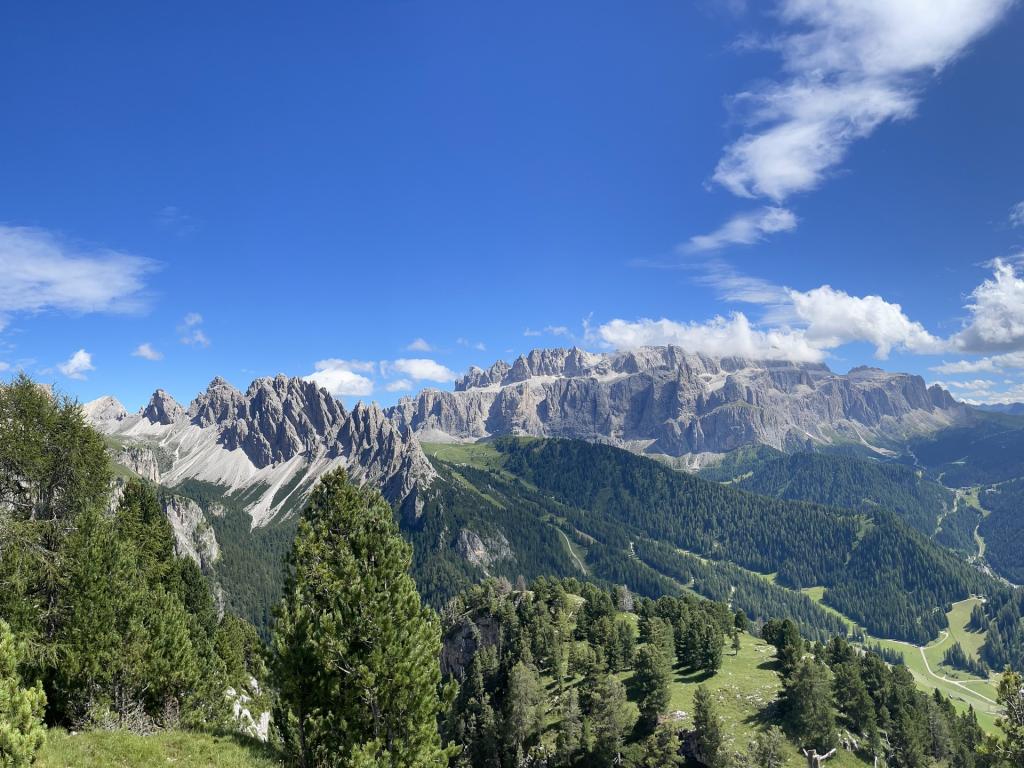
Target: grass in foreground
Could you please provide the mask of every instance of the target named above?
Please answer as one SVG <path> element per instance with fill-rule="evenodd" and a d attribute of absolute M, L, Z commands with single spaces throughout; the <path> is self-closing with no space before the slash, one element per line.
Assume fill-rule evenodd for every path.
<path fill-rule="evenodd" d="M 124 732 L 86 732 L 73 735 L 61 729 L 49 730 L 47 741 L 36 762 L 37 768 L 140 768 L 152 766 L 173 766 L 177 768 L 277 768 L 285 763 L 264 745 L 240 735 L 216 736 L 197 732 L 168 731 L 148 736 L 140 736 Z"/>

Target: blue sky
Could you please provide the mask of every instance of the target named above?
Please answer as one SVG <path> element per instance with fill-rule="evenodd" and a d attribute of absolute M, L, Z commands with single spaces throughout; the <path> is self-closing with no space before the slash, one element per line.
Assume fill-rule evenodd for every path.
<path fill-rule="evenodd" d="M 703 351 L 824 361 L 839 372 L 863 363 L 917 372 L 970 400 L 1024 400 L 1024 45 L 1024 10 L 1011 0 L 780 0 L 772 3 L 702 2 L 425 3 L 311 3 L 285 12 L 278 3 L 4 4 L 0 16 L 0 366 L 50 381 L 84 401 L 109 392 L 136 408 L 159 386 L 187 402 L 217 374 L 244 388 L 256 375 L 315 375 L 341 398 L 390 401 L 426 386 L 448 387 L 453 373 L 538 347 L 576 343 L 594 351 L 669 341 Z"/>

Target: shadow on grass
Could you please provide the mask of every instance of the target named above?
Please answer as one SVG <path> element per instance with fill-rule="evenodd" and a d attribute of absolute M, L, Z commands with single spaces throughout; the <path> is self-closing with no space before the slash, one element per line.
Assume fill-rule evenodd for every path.
<path fill-rule="evenodd" d="M 210 734 L 216 738 L 232 741 L 240 748 L 246 751 L 253 758 L 267 759 L 280 762 L 285 758 L 281 750 L 268 743 L 262 742 L 255 738 L 236 731 L 215 731 Z"/>

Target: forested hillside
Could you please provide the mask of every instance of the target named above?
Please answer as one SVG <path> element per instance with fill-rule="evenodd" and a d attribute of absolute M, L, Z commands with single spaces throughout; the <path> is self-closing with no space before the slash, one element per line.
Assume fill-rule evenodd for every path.
<path fill-rule="evenodd" d="M 539 443 L 511 442 L 498 447 L 507 454 L 509 467 L 558 498 L 586 510 L 577 517 L 583 527 L 596 515 L 625 522 L 647 537 L 708 558 L 731 561 L 753 571 L 776 574 L 776 582 L 789 587 L 826 586 L 825 601 L 878 635 L 920 640 L 934 635 L 944 622 L 934 609 L 968 594 L 986 591 L 991 585 L 979 574 L 887 512 L 876 508 L 871 516 L 820 505 L 769 499 L 673 472 L 639 457 L 626 456 L 606 447 L 558 441 Z"/>
<path fill-rule="evenodd" d="M 846 456 L 815 453 L 797 453 L 763 462 L 735 483 L 736 487 L 756 493 L 788 499 L 809 501 L 850 509 L 863 509 L 870 514 L 873 507 L 880 507 L 893 512 L 912 527 L 928 536 L 933 535 L 938 527 L 940 518 L 953 510 L 954 493 L 910 468 L 893 462 L 883 463 Z"/>

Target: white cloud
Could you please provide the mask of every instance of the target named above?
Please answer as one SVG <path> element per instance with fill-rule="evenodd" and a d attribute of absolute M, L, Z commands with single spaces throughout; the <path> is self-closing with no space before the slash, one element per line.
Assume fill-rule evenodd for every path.
<path fill-rule="evenodd" d="M 410 351 L 429 352 L 433 351 L 433 346 L 420 336 L 407 345 L 406 349 Z"/>
<path fill-rule="evenodd" d="M 682 249 L 687 252 L 701 252 L 720 249 L 725 246 L 735 244 L 753 244 L 763 239 L 765 235 L 792 230 L 797 226 L 797 219 L 793 212 L 782 207 L 766 206 L 754 211 L 736 215 L 718 229 L 711 233 L 692 237 Z"/>
<path fill-rule="evenodd" d="M 387 384 L 386 389 L 389 392 L 407 391 L 412 389 L 414 385 L 409 379 L 398 379 Z"/>
<path fill-rule="evenodd" d="M 598 338 L 606 345 L 620 350 L 643 346 L 673 344 L 694 352 L 700 352 L 714 356 L 737 356 L 755 359 L 783 359 L 804 362 L 820 362 L 824 357 L 823 350 L 809 343 L 803 330 L 783 328 L 760 330 L 754 327 L 743 313 L 737 311 L 728 318 L 719 316 L 702 323 L 684 323 L 663 319 L 659 320 L 643 319 L 632 322 L 616 319 L 602 325 L 597 330 Z"/>
<path fill-rule="evenodd" d="M 180 335 L 180 342 L 186 345 L 210 347 L 211 341 L 202 328 L 203 318 L 201 314 L 194 312 L 189 312 L 184 318 L 181 325 L 179 325 L 177 330 Z"/>
<path fill-rule="evenodd" d="M 931 367 L 931 370 L 943 374 L 956 374 L 986 372 L 996 372 L 998 368 L 993 362 L 991 358 L 985 358 L 973 361 L 963 360 L 951 362 L 943 362 L 942 364 Z"/>
<path fill-rule="evenodd" d="M 0 372 L 3 372 L 9 370 L 10 366 L 7 362 L 0 361 Z"/>
<path fill-rule="evenodd" d="M 569 328 L 565 326 L 554 326 L 550 325 L 545 327 L 545 332 L 554 336 L 569 336 L 570 334 Z"/>
<path fill-rule="evenodd" d="M 407 359 L 403 358 L 395 360 L 389 363 L 382 363 L 382 367 L 385 371 L 385 375 L 390 375 L 393 371 L 417 381 L 424 380 L 443 383 L 453 381 L 457 375 L 445 366 L 431 359 L 423 358 L 415 358 Z"/>
<path fill-rule="evenodd" d="M 748 132 L 727 148 L 714 173 L 714 180 L 740 197 L 764 196 L 779 202 L 795 193 L 815 188 L 829 170 L 842 161 L 852 143 L 869 135 L 885 121 L 913 116 L 924 80 L 946 67 L 972 43 L 999 21 L 1014 0 L 780 0 L 777 13 L 786 30 L 768 45 L 781 55 L 785 76 L 780 82 L 736 96 L 737 106 L 749 108 Z"/>
<path fill-rule="evenodd" d="M 1010 212 L 1009 219 L 1010 225 L 1014 227 L 1019 227 L 1024 226 L 1024 201 L 1021 201 L 1012 207 Z"/>
<path fill-rule="evenodd" d="M 139 345 L 131 355 L 152 361 L 157 361 L 163 359 L 163 354 L 153 348 L 151 344 L 146 342 Z"/>
<path fill-rule="evenodd" d="M 1024 278 L 1018 276 L 1013 264 L 997 259 L 993 263 L 993 276 L 983 282 L 972 291 L 967 308 L 971 316 L 967 326 L 952 339 L 959 350 L 967 352 L 1006 352 L 1024 349 Z"/>
<path fill-rule="evenodd" d="M 931 370 L 945 374 L 957 374 L 986 372 L 991 373 L 1009 370 L 1024 370 L 1024 351 L 979 358 L 975 360 L 962 360 L 951 362 L 944 362 L 940 365 L 934 366 Z"/>
<path fill-rule="evenodd" d="M 524 336 L 529 337 L 537 337 L 541 336 L 543 332 L 539 330 L 528 328 L 526 328 L 523 333 Z"/>
<path fill-rule="evenodd" d="M 997 385 L 995 381 L 984 379 L 974 379 L 976 380 L 963 381 L 935 382 L 942 386 L 949 388 L 965 390 L 988 390 Z"/>
<path fill-rule="evenodd" d="M 86 372 L 94 370 L 91 354 L 83 349 L 79 349 L 65 362 L 58 364 L 58 369 L 61 373 L 69 378 L 79 380 L 84 380 Z"/>
<path fill-rule="evenodd" d="M 373 363 L 366 363 L 359 361 L 349 361 L 338 359 L 325 359 L 315 363 L 315 372 L 304 377 L 305 380 L 312 381 L 326 389 L 334 396 L 368 396 L 373 393 L 374 384 L 372 380 L 362 374 L 373 370 Z"/>
<path fill-rule="evenodd" d="M 829 349 L 854 341 L 865 341 L 875 346 L 875 356 L 884 360 L 893 349 L 901 349 L 921 354 L 932 354 L 940 352 L 948 346 L 943 340 L 930 334 L 920 323 L 909 319 L 898 304 L 888 302 L 878 296 L 855 297 L 825 285 L 805 292 L 790 290 L 789 294 L 795 314 L 806 327 L 806 339 L 818 348 Z"/>
<path fill-rule="evenodd" d="M 0 225 L 0 313 L 0 328 L 5 324 L 2 316 L 20 312 L 36 312 L 56 310 L 78 313 L 104 312 L 113 313 L 130 313 L 146 309 L 145 277 L 158 267 L 154 261 L 106 249 L 85 250 L 62 241 L 50 233 L 40 229 Z"/>

